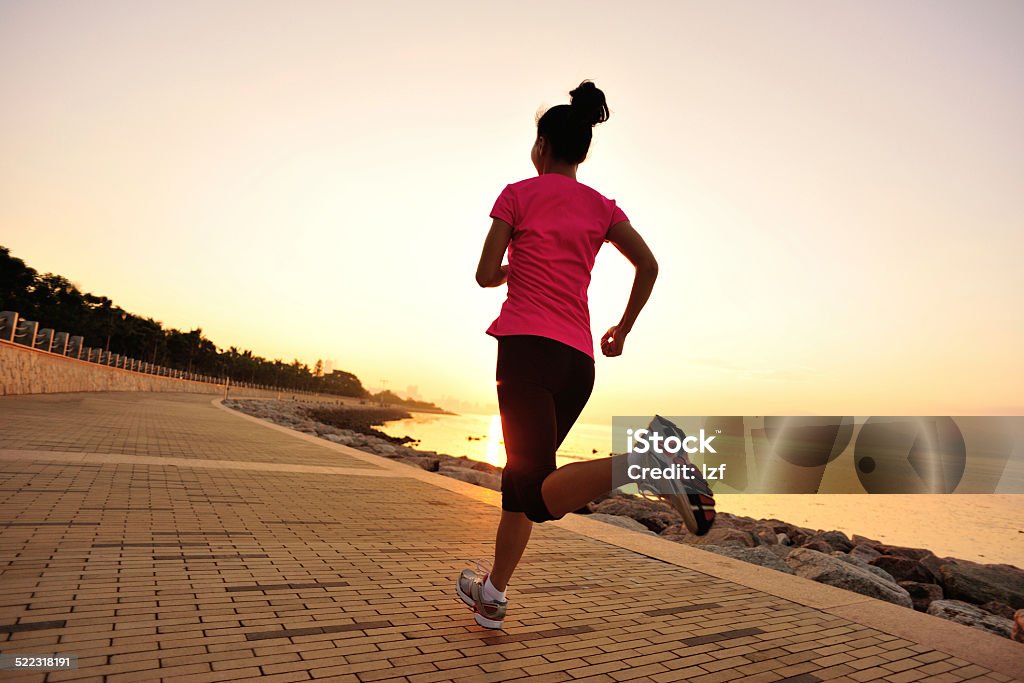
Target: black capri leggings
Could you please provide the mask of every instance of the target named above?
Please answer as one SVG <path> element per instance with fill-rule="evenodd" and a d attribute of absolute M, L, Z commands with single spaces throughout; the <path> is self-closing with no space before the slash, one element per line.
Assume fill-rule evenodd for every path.
<path fill-rule="evenodd" d="M 529 335 L 498 336 L 498 351 L 496 372 L 497 392 L 507 459 L 502 475 L 501 489 L 503 510 L 523 513 L 535 523 L 556 519 L 546 507 L 541 494 L 541 483 L 556 467 L 555 454 L 590 397 L 594 382 L 594 360 L 588 355 L 561 342 L 544 337 Z"/>

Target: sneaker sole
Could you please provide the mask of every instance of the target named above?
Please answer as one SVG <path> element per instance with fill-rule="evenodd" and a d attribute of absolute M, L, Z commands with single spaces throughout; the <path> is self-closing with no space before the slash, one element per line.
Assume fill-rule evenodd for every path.
<path fill-rule="evenodd" d="M 684 524 L 691 533 L 697 535 L 699 528 L 697 520 L 691 507 L 687 495 L 676 495 L 666 496 L 668 504 L 681 515 Z"/>
<path fill-rule="evenodd" d="M 652 496 L 657 499 L 667 503 L 680 514 L 685 527 L 692 533 L 696 535 L 699 529 L 699 526 L 686 494 L 659 494 L 650 489 L 646 492 L 641 489 L 641 496 L 644 497 Z"/>
<path fill-rule="evenodd" d="M 485 628 L 492 629 L 502 629 L 503 621 L 489 619 L 478 613 L 475 613 L 475 620 L 477 624 Z"/>

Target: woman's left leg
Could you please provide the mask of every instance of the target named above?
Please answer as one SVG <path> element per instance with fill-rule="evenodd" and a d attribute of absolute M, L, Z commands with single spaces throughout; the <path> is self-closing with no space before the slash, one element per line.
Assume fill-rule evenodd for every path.
<path fill-rule="evenodd" d="M 502 339 L 499 343 L 498 380 L 498 397 L 506 449 L 508 457 L 503 476 L 503 510 L 496 537 L 494 562 L 490 576 L 492 585 L 500 591 L 504 591 L 527 546 L 533 523 L 555 519 L 581 507 L 595 497 L 611 489 L 611 464 L 591 462 L 574 463 L 560 470 L 556 469 L 555 454 L 588 401 L 594 385 L 594 362 L 586 354 L 553 340 L 536 337 Z M 570 484 L 572 479 L 585 491 L 606 486 L 581 499 L 579 489 L 561 494 L 562 483 Z M 550 510 L 545 489 L 558 492 L 551 497 L 558 511 Z M 551 487 L 546 482 L 563 470 L 569 470 L 569 477 L 556 476 Z"/>
<path fill-rule="evenodd" d="M 504 591 L 527 546 L 533 523 L 528 514 L 540 504 L 537 492 L 541 481 L 554 467 L 557 432 L 556 413 L 552 393 L 545 387 L 535 382 L 514 377 L 504 377 L 497 386 L 505 446 L 508 457 L 502 476 L 502 512 L 496 536 L 494 561 L 490 575 L 492 585 L 500 591 Z"/>
<path fill-rule="evenodd" d="M 557 362 L 547 353 L 550 340 L 527 336 L 499 337 L 496 370 L 496 386 L 504 442 L 507 458 L 501 481 L 502 511 L 495 539 L 494 559 L 490 573 L 491 585 L 500 591 L 504 591 L 528 544 L 533 523 L 528 514 L 540 501 L 529 501 L 530 482 L 539 482 L 553 469 L 558 436 L 556 406 L 553 391 L 558 372 Z"/>
<path fill-rule="evenodd" d="M 526 517 L 525 513 L 502 510 L 496 536 L 494 560 L 490 576 L 491 583 L 500 591 L 504 591 L 527 546 L 534 523 Z"/>

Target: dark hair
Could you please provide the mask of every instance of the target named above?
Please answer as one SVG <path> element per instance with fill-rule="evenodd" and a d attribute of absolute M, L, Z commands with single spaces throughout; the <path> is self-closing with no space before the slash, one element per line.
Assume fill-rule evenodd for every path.
<path fill-rule="evenodd" d="M 609 113 L 604 93 L 591 81 L 585 80 L 576 88 L 570 92 L 571 101 L 569 105 L 557 105 L 547 110 L 537 122 L 537 134 L 544 137 L 551 146 L 553 155 L 556 159 L 573 164 L 581 163 L 586 157 L 592 140 L 592 127 L 607 120 Z"/>

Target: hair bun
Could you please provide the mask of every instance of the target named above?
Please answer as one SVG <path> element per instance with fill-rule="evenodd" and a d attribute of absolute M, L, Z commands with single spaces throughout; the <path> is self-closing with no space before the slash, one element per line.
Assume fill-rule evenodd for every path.
<path fill-rule="evenodd" d="M 585 80 L 576 88 L 570 92 L 570 105 L 573 115 L 581 121 L 592 127 L 609 119 L 609 112 L 604 93 L 591 81 Z"/>

